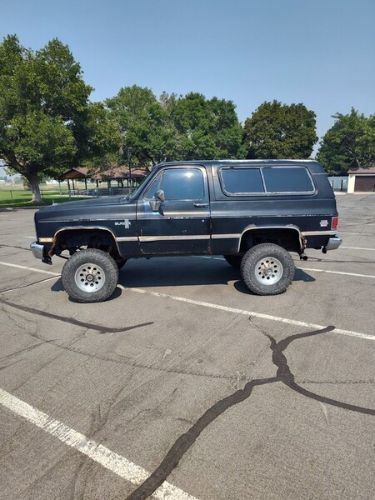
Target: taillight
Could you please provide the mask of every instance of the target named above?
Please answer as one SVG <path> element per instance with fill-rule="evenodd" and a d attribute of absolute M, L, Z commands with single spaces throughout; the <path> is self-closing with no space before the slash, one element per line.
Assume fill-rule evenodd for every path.
<path fill-rule="evenodd" d="M 334 216 L 336 217 L 332 217 L 331 224 L 331 230 L 337 230 L 338 224 L 339 219 L 338 216 Z"/>

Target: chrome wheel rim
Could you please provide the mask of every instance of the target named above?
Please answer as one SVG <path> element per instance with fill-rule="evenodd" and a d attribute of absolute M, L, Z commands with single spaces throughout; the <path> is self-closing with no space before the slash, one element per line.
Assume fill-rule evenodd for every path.
<path fill-rule="evenodd" d="M 282 277 L 283 273 L 283 265 L 276 257 L 267 256 L 257 261 L 255 268 L 255 276 L 258 282 L 263 285 L 273 285 L 280 281 Z"/>
<path fill-rule="evenodd" d="M 85 292 L 90 293 L 96 292 L 101 289 L 104 285 L 105 281 L 105 275 L 104 271 L 102 267 L 94 263 L 89 262 L 82 265 L 76 270 L 75 277 L 75 283 L 79 289 Z"/>

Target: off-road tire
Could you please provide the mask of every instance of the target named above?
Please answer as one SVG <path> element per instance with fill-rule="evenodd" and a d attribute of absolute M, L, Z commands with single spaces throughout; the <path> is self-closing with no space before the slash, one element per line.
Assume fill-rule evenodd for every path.
<path fill-rule="evenodd" d="M 271 243 L 263 243 L 254 246 L 247 251 L 243 257 L 241 264 L 241 275 L 248 289 L 254 294 L 263 296 L 270 295 L 275 295 L 284 293 L 294 278 L 295 268 L 293 260 L 288 251 L 278 245 Z M 261 273 L 261 268 L 258 262 L 273 262 L 272 258 L 282 264 L 282 269 L 281 278 L 274 284 L 261 284 L 258 279 L 262 278 Z M 268 278 L 265 276 L 265 283 L 266 283 Z M 260 277 L 257 277 L 257 273 Z"/>
<path fill-rule="evenodd" d="M 106 252 L 94 248 L 90 248 L 74 253 L 66 262 L 62 271 L 62 282 L 65 290 L 73 301 L 86 303 L 93 302 L 101 302 L 107 300 L 113 293 L 117 285 L 119 272 L 118 266 L 114 259 Z M 100 289 L 96 291 L 86 292 L 79 287 L 76 282 L 76 274 L 78 270 L 87 263 L 93 264 L 98 266 L 104 274 L 104 283 Z"/>
<path fill-rule="evenodd" d="M 240 270 L 242 258 L 244 256 L 240 255 L 224 255 L 225 260 L 233 267 Z"/>

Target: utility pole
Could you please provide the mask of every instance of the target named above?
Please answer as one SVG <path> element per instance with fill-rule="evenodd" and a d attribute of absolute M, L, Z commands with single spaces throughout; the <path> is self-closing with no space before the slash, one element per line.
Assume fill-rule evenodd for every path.
<path fill-rule="evenodd" d="M 128 170 L 129 168 L 129 177 L 130 187 L 132 182 L 131 165 L 131 149 L 129 146 L 127 149 L 127 150 Z"/>

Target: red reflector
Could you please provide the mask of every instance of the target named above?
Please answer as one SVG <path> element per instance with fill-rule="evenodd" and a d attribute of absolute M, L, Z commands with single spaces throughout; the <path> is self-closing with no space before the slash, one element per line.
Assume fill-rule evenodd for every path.
<path fill-rule="evenodd" d="M 338 226 L 338 223 L 339 219 L 337 215 L 336 217 L 332 217 L 331 226 L 331 230 L 336 230 Z"/>

